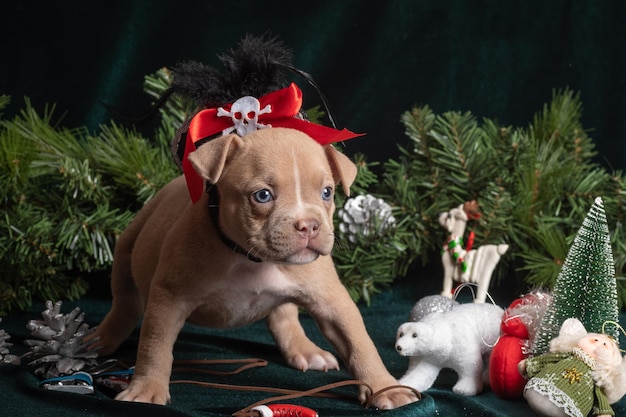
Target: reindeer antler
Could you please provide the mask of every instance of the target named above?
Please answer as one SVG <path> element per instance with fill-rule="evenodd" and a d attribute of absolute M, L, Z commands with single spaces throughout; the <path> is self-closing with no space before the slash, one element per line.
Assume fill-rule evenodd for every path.
<path fill-rule="evenodd" d="M 470 201 L 466 201 L 463 205 L 463 209 L 467 215 L 469 220 L 470 219 L 477 219 L 481 217 L 481 214 L 479 210 L 479 205 L 477 201 L 476 200 L 472 200 Z"/>

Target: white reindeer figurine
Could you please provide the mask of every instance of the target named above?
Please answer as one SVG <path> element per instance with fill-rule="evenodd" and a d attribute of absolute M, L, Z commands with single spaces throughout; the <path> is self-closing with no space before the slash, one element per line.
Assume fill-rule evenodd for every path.
<path fill-rule="evenodd" d="M 501 257 L 509 248 L 508 244 L 491 245 L 483 245 L 475 249 L 471 249 L 472 242 L 468 242 L 468 247 L 463 248 L 463 237 L 468 219 L 475 219 L 480 217 L 477 201 L 473 200 L 447 212 L 441 213 L 439 217 L 439 223 L 448 231 L 449 235 L 443 247 L 442 254 L 442 261 L 444 272 L 442 295 L 451 298 L 453 281 L 464 283 L 473 283 L 477 285 L 477 292 L 474 302 L 479 303 L 485 302 L 492 274 Z"/>

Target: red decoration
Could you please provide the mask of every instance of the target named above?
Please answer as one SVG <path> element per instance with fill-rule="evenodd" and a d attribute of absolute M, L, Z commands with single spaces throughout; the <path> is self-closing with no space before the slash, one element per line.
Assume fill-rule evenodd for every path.
<path fill-rule="evenodd" d="M 523 298 L 518 298 L 511 303 L 509 307 L 505 310 L 501 325 L 501 336 L 493 349 L 490 357 L 489 370 L 491 388 L 499 397 L 509 400 L 518 399 L 522 397 L 523 390 L 527 381 L 520 375 L 517 366 L 519 362 L 527 357 L 524 348 L 527 344 L 529 336 L 529 332 L 527 327 L 522 319 L 512 314 L 521 303 L 527 300 Z"/>
<path fill-rule="evenodd" d="M 250 411 L 255 411 L 259 413 L 260 417 L 318 417 L 318 413 L 314 410 L 306 407 L 289 404 L 271 404 L 266 406 L 264 405 L 253 407 Z"/>
<path fill-rule="evenodd" d="M 475 233 L 472 231 L 470 231 L 469 234 L 465 250 L 467 251 L 465 252 L 469 252 L 472 250 L 474 241 L 475 239 Z"/>
<path fill-rule="evenodd" d="M 325 145 L 354 138 L 363 135 L 354 133 L 346 129 L 339 130 L 313 123 L 295 117 L 300 110 L 302 103 L 302 91 L 293 83 L 288 87 L 270 93 L 258 99 L 261 111 L 257 113 L 260 127 L 282 127 L 296 129 L 308 135 L 321 144 Z M 228 104 L 219 108 L 211 108 L 200 111 L 193 118 L 190 123 L 186 138 L 185 148 L 182 165 L 191 197 L 194 203 L 201 198 L 203 190 L 203 180 L 195 171 L 188 159 L 188 154 L 196 149 L 195 143 L 200 140 L 221 133 L 234 130 L 233 118 L 224 115 L 230 116 L 230 111 L 233 104 Z M 240 119 L 241 115 L 237 113 L 231 117 Z"/>

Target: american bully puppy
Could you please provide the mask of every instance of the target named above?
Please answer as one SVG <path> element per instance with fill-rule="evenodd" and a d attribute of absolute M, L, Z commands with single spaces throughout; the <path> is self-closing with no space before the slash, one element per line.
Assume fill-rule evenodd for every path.
<path fill-rule="evenodd" d="M 210 140 L 188 156 L 192 164 L 209 185 L 208 191 L 195 205 L 191 202 L 184 177 L 179 177 L 168 184 L 142 209 L 117 242 L 112 273 L 113 307 L 91 338 L 98 337 L 102 354 L 111 354 L 126 339 L 143 315 L 135 372 L 130 386 L 116 397 L 121 400 L 165 404 L 170 401 L 169 386 L 174 342 L 185 321 L 205 326 L 222 327 L 240 326 L 265 318 L 271 333 L 289 366 L 303 370 L 339 369 L 338 362 L 332 354 L 320 348 L 307 338 L 298 319 L 298 306 L 308 310 L 354 377 L 370 385 L 374 391 L 397 384 L 396 379 L 389 374 L 367 332 L 357 307 L 339 280 L 330 255 L 334 241 L 332 216 L 335 208 L 333 198 L 336 184 L 340 183 L 347 194 L 356 176 L 356 167 L 347 157 L 330 146 L 322 146 L 301 131 L 285 128 L 265 128 L 243 136 L 229 135 Z M 384 410 L 398 407 L 417 400 L 413 392 L 401 388 L 386 391 L 371 404 Z M 364 402 L 369 392 L 362 388 L 359 398 Z"/>

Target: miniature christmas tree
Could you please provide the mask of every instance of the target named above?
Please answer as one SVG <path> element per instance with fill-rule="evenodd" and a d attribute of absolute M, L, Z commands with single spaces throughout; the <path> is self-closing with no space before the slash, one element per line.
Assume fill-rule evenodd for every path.
<path fill-rule="evenodd" d="M 603 327 L 607 321 L 617 323 L 619 314 L 614 264 L 607 222 L 602 199 L 598 197 L 590 209 L 575 238 L 556 281 L 552 294 L 552 300 L 541 322 L 532 351 L 536 354 L 542 354 L 548 351 L 550 341 L 557 336 L 562 323 L 568 318 L 578 318 L 589 332 L 606 333 L 618 341 L 619 331 L 614 325 Z"/>

